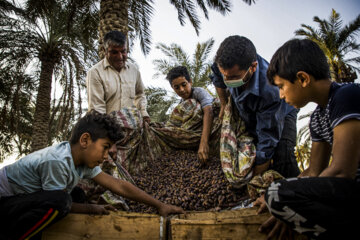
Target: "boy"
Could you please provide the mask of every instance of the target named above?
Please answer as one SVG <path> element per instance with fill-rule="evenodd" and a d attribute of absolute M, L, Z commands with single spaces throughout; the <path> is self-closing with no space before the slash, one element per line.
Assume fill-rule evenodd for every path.
<path fill-rule="evenodd" d="M 253 137 L 256 148 L 256 152 L 255 165 L 253 171 L 253 176 L 260 174 L 271 168 L 285 177 L 296 177 L 300 172 L 295 159 L 294 150 L 296 143 L 296 123 L 297 111 L 279 98 L 279 92 L 277 88 L 269 84 L 266 74 L 268 66 L 268 62 L 257 54 L 254 44 L 246 37 L 236 35 L 228 37 L 221 43 L 219 48 L 216 53 L 215 62 L 212 66 L 213 75 L 211 77 L 221 102 L 220 119 L 223 114 L 228 98 L 228 92 L 229 92 L 241 118 L 245 123 L 248 132 Z"/>
<path fill-rule="evenodd" d="M 119 126 L 107 115 L 91 111 L 78 121 L 73 130 L 70 142 L 66 142 L 37 151 L 26 156 L 14 163 L 5 167 L 0 170 L 0 225 L 2 229 L 1 233 L 5 239 L 17 239 L 40 238 L 42 229 L 66 216 L 69 212 L 103 214 L 108 213 L 103 205 L 72 203 L 70 193 L 81 178 L 91 178 L 97 183 L 119 195 L 156 207 L 161 215 L 165 216 L 170 213 L 180 213 L 184 211 L 180 208 L 162 203 L 126 181 L 116 179 L 102 171 L 98 165 L 108 158 L 108 153 L 111 146 L 122 137 Z"/>
<path fill-rule="evenodd" d="M 260 205 L 259 213 L 265 208 L 264 199 L 272 214 L 283 222 L 277 221 L 273 217 L 263 224 L 258 230 L 262 231 L 275 225 L 268 237 L 274 237 L 284 224 L 300 233 L 304 233 L 312 238 L 325 239 L 353 239 L 358 238 L 358 232 L 360 209 L 360 105 L 360 86 L 356 84 L 340 84 L 331 81 L 328 63 L 324 54 L 318 45 L 310 40 L 293 39 L 287 42 L 275 52 L 270 63 L 267 74 L 270 81 L 280 89 L 280 97 L 290 104 L 297 108 L 303 107 L 310 102 L 314 102 L 318 104 L 310 119 L 310 131 L 312 139 L 311 157 L 309 167 L 296 178 L 277 181 L 272 183 L 263 197 L 257 200 L 256 204 Z M 285 228 L 281 228 L 280 238 L 284 237 Z M 333 156 L 330 165 L 330 156 Z"/>
<path fill-rule="evenodd" d="M 204 163 L 208 160 L 209 156 L 209 139 L 211 131 L 211 126 L 213 119 L 213 113 L 212 106 L 213 98 L 205 89 L 198 87 L 192 87 L 192 81 L 189 75 L 187 68 L 183 66 L 178 66 L 171 69 L 167 75 L 166 78 L 178 96 L 181 96 L 182 100 L 193 99 L 200 103 L 203 111 L 203 125 L 200 143 L 198 151 L 198 157 L 201 162 Z"/>

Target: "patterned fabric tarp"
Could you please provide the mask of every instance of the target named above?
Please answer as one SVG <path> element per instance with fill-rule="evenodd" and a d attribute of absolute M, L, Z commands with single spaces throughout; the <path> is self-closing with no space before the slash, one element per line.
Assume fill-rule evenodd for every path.
<path fill-rule="evenodd" d="M 234 188 L 240 188 L 246 185 L 252 177 L 252 169 L 255 161 L 256 153 L 255 146 L 253 142 L 253 138 L 246 132 L 245 123 L 240 117 L 232 102 L 232 98 L 230 96 L 228 103 L 226 106 L 222 123 L 220 146 L 220 157 L 223 171 L 228 181 L 232 184 Z"/>
<path fill-rule="evenodd" d="M 284 178 L 281 174 L 276 171 L 272 170 L 267 171 L 260 175 L 260 174 L 253 177 L 248 184 L 247 187 L 250 198 L 254 200 L 259 197 L 260 197 L 260 195 L 264 194 L 266 189 L 269 187 L 272 182 Z"/>
<path fill-rule="evenodd" d="M 125 138 L 117 143 L 117 158 L 116 162 L 124 167 L 131 174 L 142 170 L 146 165 L 149 159 L 155 159 L 163 153 L 176 149 L 189 149 L 194 150 L 198 149 L 201 137 L 202 130 L 203 112 L 199 103 L 193 99 L 189 99 L 177 105 L 170 116 L 169 120 L 166 124 L 160 123 L 150 123 L 150 125 L 144 123 L 138 110 L 134 109 L 123 109 L 117 112 L 112 112 L 110 115 L 117 120 L 126 134 Z M 209 144 L 211 150 L 210 155 L 219 155 L 219 148 L 220 130 L 221 124 L 218 118 L 219 101 L 214 101 L 213 104 L 214 117 L 211 129 L 211 134 Z"/>
<path fill-rule="evenodd" d="M 189 99 L 176 106 L 171 115 L 168 123 L 144 123 L 140 113 L 137 109 L 124 109 L 110 114 L 120 125 L 124 133 L 124 138 L 117 143 L 117 158 L 114 162 L 109 156 L 109 160 L 102 164 L 102 169 L 114 177 L 134 183 L 131 177 L 131 173 L 136 173 L 142 170 L 150 159 L 155 159 L 165 152 L 180 149 L 197 150 L 200 142 L 202 130 L 203 113 L 200 104 L 193 99 Z M 256 151 L 253 143 L 253 139 L 248 135 L 245 128 L 245 124 L 240 118 L 235 109 L 230 96 L 225 112 L 222 123 L 218 117 L 220 106 L 218 101 L 213 101 L 213 120 L 209 145 L 210 152 L 210 156 L 220 156 L 222 168 L 227 179 L 235 188 L 239 188 L 248 184 L 248 191 L 254 196 L 260 193 L 264 187 L 271 183 L 269 181 L 273 175 L 273 180 L 278 179 L 278 173 L 269 173 L 264 176 L 255 176 L 252 181 L 252 168 L 254 164 Z M 95 185 L 93 181 L 83 180 L 79 184 L 84 190 L 89 199 L 95 199 L 94 193 L 98 198 L 98 203 L 105 203 L 113 205 L 120 209 L 127 210 L 129 209 L 122 197 L 105 190 L 100 187 Z"/>

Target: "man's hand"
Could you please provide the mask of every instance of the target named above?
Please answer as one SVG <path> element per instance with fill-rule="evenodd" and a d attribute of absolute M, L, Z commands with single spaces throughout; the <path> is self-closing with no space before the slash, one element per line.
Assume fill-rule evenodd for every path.
<path fill-rule="evenodd" d="M 259 174 L 261 174 L 268 170 L 269 169 L 270 161 L 270 160 L 264 163 L 259 165 L 255 165 L 253 171 L 253 176 L 255 176 Z"/>
<path fill-rule="evenodd" d="M 207 143 L 202 143 L 201 141 L 198 151 L 198 158 L 202 164 L 205 164 L 207 161 L 209 157 L 209 147 Z"/>
<path fill-rule="evenodd" d="M 159 214 L 164 217 L 168 216 L 170 214 L 178 214 L 185 213 L 183 209 L 179 207 L 173 205 L 162 203 L 158 209 Z"/>
<path fill-rule="evenodd" d="M 143 119 L 143 121 L 149 124 L 151 121 L 150 117 L 148 116 L 144 116 Z"/>

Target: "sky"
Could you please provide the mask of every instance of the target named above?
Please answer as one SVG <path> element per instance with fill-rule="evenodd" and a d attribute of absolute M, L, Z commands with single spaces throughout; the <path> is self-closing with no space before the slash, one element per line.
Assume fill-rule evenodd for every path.
<path fill-rule="evenodd" d="M 210 56 L 213 58 L 218 47 L 225 38 L 231 35 L 241 35 L 250 39 L 254 44 L 259 54 L 268 61 L 279 47 L 288 40 L 295 37 L 294 31 L 300 28 L 303 23 L 317 28 L 317 26 L 313 21 L 313 17 L 317 16 L 321 19 L 328 19 L 333 8 L 339 13 L 344 24 L 346 24 L 355 19 L 360 13 L 360 0 L 257 0 L 256 3 L 249 6 L 241 0 L 232 0 L 232 11 L 224 16 L 212 10 L 209 11 L 209 20 L 204 19 L 202 11 L 198 11 L 201 21 L 201 27 L 199 36 L 197 36 L 195 30 L 187 20 L 185 26 L 181 26 L 177 18 L 177 11 L 169 2 L 169 0 L 155 0 L 154 11 L 150 26 L 152 33 L 152 50 L 146 57 L 142 54 L 139 43 L 137 41 L 132 50 L 131 56 L 139 66 L 145 87 L 162 87 L 171 92 L 173 91 L 163 76 L 154 80 L 153 76 L 155 73 L 153 62 L 154 59 L 161 59 L 165 57 L 160 50 L 155 49 L 155 44 L 160 42 L 169 45 L 172 43 L 178 44 L 190 55 L 194 52 L 196 44 L 212 38 L 216 41 Z M 300 111 L 299 115 L 307 113 L 315 108 L 315 104 L 310 104 Z M 0 167 L 13 161 L 13 157 L 0 164 Z M 307 120 L 298 121 L 298 128 L 307 123 Z M 357 38 L 360 43 L 360 34 Z"/>

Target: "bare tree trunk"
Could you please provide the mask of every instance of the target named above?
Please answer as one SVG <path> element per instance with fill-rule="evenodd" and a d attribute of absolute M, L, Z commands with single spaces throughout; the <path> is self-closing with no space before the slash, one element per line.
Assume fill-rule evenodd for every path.
<path fill-rule="evenodd" d="M 108 32 L 113 30 L 117 30 L 122 32 L 127 35 L 128 29 L 128 18 L 129 0 L 101 0 L 100 9 L 100 14 L 99 37 L 99 48 L 98 52 L 101 59 L 104 58 L 103 39 L 104 35 Z"/>
<path fill-rule="evenodd" d="M 51 91 L 52 79 L 52 75 L 55 63 L 55 61 L 51 59 L 42 59 L 41 64 L 40 82 L 39 86 L 36 101 L 36 106 L 33 123 L 31 152 L 38 150 L 47 146 L 48 144 L 49 121 L 50 109 Z"/>

